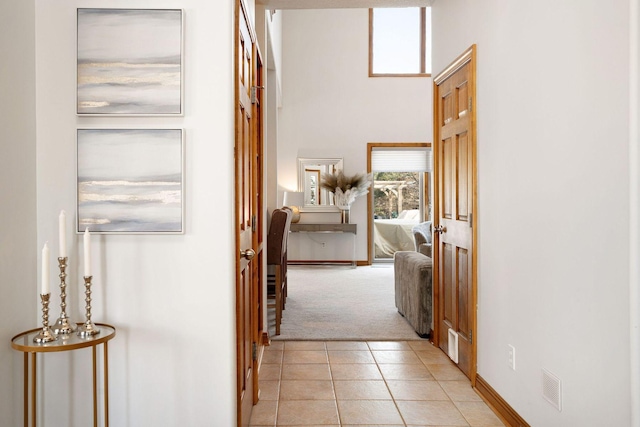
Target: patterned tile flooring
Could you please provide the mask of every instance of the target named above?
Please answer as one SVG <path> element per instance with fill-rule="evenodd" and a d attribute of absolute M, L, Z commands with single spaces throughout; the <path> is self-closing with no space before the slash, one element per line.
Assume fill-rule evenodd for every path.
<path fill-rule="evenodd" d="M 347 341 L 274 341 L 265 351 L 260 372 L 260 400 L 254 408 L 250 422 L 250 426 L 409 426 L 413 427 L 432 426 L 476 426 L 490 427 L 505 426 L 470 386 L 470 382 L 442 351 L 426 341 L 395 341 L 373 342 Z"/>

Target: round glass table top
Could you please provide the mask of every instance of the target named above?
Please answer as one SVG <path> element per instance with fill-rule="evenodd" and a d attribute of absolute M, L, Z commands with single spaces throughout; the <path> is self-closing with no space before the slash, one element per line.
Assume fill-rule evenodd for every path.
<path fill-rule="evenodd" d="M 49 352 L 66 351 L 95 346 L 108 341 L 116 335 L 116 331 L 114 327 L 110 325 L 96 322 L 95 326 L 100 330 L 99 334 L 89 337 L 83 338 L 78 336 L 76 332 L 69 334 L 61 334 L 57 336 L 57 340 L 45 343 L 38 343 L 34 342 L 34 338 L 42 331 L 42 328 L 33 329 L 19 334 L 12 338 L 11 343 L 12 348 L 24 352 Z M 82 326 L 81 322 L 78 326 Z"/>

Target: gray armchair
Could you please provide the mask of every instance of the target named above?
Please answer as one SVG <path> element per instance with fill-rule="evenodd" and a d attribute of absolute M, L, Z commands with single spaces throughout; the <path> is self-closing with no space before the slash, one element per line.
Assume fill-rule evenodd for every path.
<path fill-rule="evenodd" d="M 419 224 L 413 227 L 412 230 L 414 238 L 415 250 L 431 258 L 432 256 L 432 246 L 431 221 L 427 221 Z"/>

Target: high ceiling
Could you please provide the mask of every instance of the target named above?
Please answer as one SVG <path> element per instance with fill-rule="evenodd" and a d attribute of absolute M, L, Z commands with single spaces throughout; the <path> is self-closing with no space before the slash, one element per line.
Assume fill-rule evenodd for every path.
<path fill-rule="evenodd" d="M 273 10 L 278 9 L 327 9 L 350 8 L 406 7 L 422 7 L 431 6 L 435 0 L 256 0 L 258 4 L 264 5 L 265 8 Z"/>

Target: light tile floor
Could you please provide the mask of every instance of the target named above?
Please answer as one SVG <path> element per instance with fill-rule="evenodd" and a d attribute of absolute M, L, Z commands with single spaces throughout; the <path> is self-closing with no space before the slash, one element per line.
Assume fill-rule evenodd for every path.
<path fill-rule="evenodd" d="M 471 387 L 469 381 L 442 351 L 425 341 L 374 342 L 341 341 L 274 341 L 265 351 L 260 372 L 260 400 L 253 410 L 250 426 L 412 426 L 475 426 L 492 427 L 504 425 Z"/>

